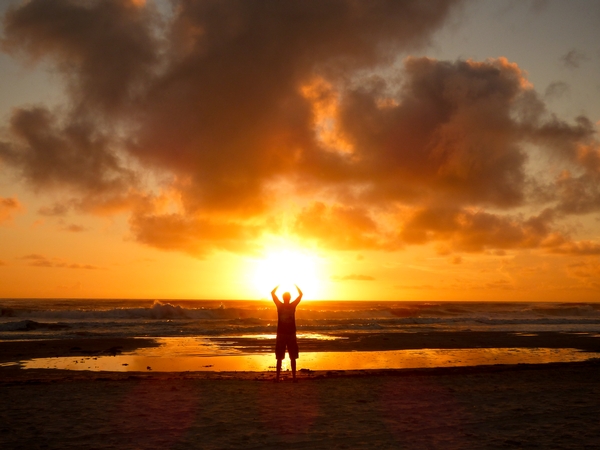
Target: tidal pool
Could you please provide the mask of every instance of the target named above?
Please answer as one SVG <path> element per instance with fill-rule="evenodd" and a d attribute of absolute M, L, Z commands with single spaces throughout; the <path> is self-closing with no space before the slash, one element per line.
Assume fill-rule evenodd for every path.
<path fill-rule="evenodd" d="M 163 338 L 157 340 L 160 345 L 156 347 L 141 348 L 129 353 L 118 354 L 114 356 L 87 356 L 40 358 L 20 361 L 21 367 L 25 369 L 50 369 L 129 372 L 147 371 L 168 372 L 203 371 L 241 371 L 260 372 L 274 370 L 275 360 L 273 353 L 248 353 L 234 347 L 216 345 L 209 340 L 200 338 Z M 297 369 L 324 370 L 351 370 L 449 367 L 506 364 L 533 364 L 559 362 L 577 362 L 599 357 L 599 353 L 584 352 L 576 349 L 563 348 L 471 348 L 469 349 L 430 349 L 374 351 L 328 352 L 301 352 L 297 365 Z M 283 361 L 283 370 L 289 369 L 289 358 Z"/>

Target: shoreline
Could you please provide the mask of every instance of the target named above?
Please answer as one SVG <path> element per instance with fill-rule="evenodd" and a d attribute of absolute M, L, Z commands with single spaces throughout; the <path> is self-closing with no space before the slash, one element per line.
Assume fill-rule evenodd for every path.
<path fill-rule="evenodd" d="M 62 382 L 68 383 L 78 381 L 100 382 L 117 381 L 162 381 L 187 380 L 271 382 L 275 375 L 275 370 L 263 371 L 186 371 L 161 372 L 141 371 L 124 372 L 50 369 L 21 369 L 17 366 L 0 366 L 0 386 L 39 384 L 52 384 Z M 344 378 L 401 377 L 444 377 L 495 374 L 511 374 L 525 372 L 542 372 L 581 371 L 597 373 L 600 380 L 600 359 L 591 359 L 586 361 L 566 362 L 503 364 L 495 364 L 471 366 L 437 367 L 390 369 L 324 370 L 298 370 L 297 377 L 300 382 L 316 382 L 322 380 Z M 283 383 L 292 383 L 291 371 L 285 371 L 281 374 Z"/>
<path fill-rule="evenodd" d="M 533 332 L 527 333 L 487 331 L 428 331 L 411 333 L 400 332 L 384 333 L 330 333 L 340 339 L 298 339 L 301 354 L 311 352 L 340 352 L 435 349 L 522 348 L 575 349 L 587 352 L 600 353 L 600 334 L 593 332 L 579 333 L 553 332 Z M 226 336 L 166 337 L 127 337 L 123 338 L 107 337 L 52 339 L 10 340 L 0 341 L 0 364 L 21 361 L 25 359 L 59 357 L 80 357 L 115 355 L 147 348 L 159 348 L 159 339 L 202 339 L 224 350 L 234 349 L 246 354 L 262 353 L 266 354 L 274 352 L 274 339 L 254 338 L 252 336 Z"/>
<path fill-rule="evenodd" d="M 310 363 L 310 354 L 351 352 L 352 356 L 373 352 L 373 358 L 382 353 L 395 350 L 422 351 L 426 353 L 430 349 L 442 354 L 464 349 L 476 351 L 488 349 L 505 349 L 509 352 L 520 349 L 575 349 L 584 353 L 600 353 L 600 340 L 596 333 L 574 334 L 547 332 L 523 335 L 503 332 L 426 332 L 422 333 L 374 333 L 349 336 L 345 339 L 300 341 L 301 353 L 298 363 L 298 378 L 303 379 L 372 376 L 379 374 L 402 374 L 467 373 L 473 370 L 480 371 L 519 370 L 523 367 L 546 369 L 567 365 L 597 370 L 600 366 L 599 359 L 591 354 L 589 360 L 529 360 L 512 357 L 510 361 L 500 355 L 498 364 L 488 359 L 478 363 L 449 366 L 440 362 L 427 366 L 383 367 L 353 366 L 324 370 L 318 366 Z M 263 380 L 275 375 L 269 363 L 259 368 L 244 370 L 245 366 L 219 366 L 201 370 L 192 366 L 151 370 L 143 371 L 134 366 L 121 370 L 102 368 L 98 370 L 81 367 L 74 371 L 72 367 L 46 366 L 39 368 L 23 368 L 27 362 L 36 359 L 46 359 L 50 361 L 85 359 L 87 363 L 94 359 L 116 361 L 136 354 L 135 352 L 154 351 L 166 361 L 171 357 L 161 346 L 158 338 L 75 338 L 77 339 L 0 341 L 0 382 L 13 381 L 26 381 L 96 379 L 124 380 L 131 376 L 143 379 L 166 379 L 170 378 Z M 243 349 L 242 355 L 261 355 L 268 358 L 272 351 L 273 342 L 265 339 L 234 337 L 202 338 L 221 345 L 220 349 Z M 196 361 L 210 361 L 210 356 L 187 356 Z M 228 360 L 237 356 L 218 356 Z M 302 353 L 308 358 L 303 361 Z"/>

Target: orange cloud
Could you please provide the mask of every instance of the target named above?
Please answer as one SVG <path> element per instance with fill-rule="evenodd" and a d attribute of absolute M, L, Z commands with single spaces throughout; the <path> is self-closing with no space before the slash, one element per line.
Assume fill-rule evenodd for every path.
<path fill-rule="evenodd" d="M 350 250 L 363 248 L 380 248 L 390 245 L 386 240 L 386 236 L 381 232 L 376 221 L 370 217 L 368 210 L 362 208 L 338 206 L 328 206 L 321 202 L 317 202 L 304 209 L 298 214 L 293 228 L 293 232 L 306 239 L 317 241 L 323 246 L 339 250 Z"/>
<path fill-rule="evenodd" d="M 563 254 L 580 255 L 600 255 L 600 243 L 593 241 L 581 241 L 577 242 L 565 242 L 552 249 L 552 252 L 557 253 Z"/>
<path fill-rule="evenodd" d="M 52 268 L 82 269 L 91 270 L 95 270 L 102 269 L 98 266 L 88 264 L 70 263 L 64 261 L 59 258 L 49 258 L 43 255 L 37 254 L 30 254 L 19 258 L 22 260 L 26 261 L 28 265 L 33 267 Z"/>
<path fill-rule="evenodd" d="M 63 216 L 71 209 L 92 214 L 128 214 L 131 236 L 144 245 L 202 256 L 216 249 L 251 252 L 261 234 L 273 230 L 273 217 L 287 216 L 290 232 L 326 247 L 341 250 L 374 249 L 398 250 L 406 245 L 437 244 L 440 251 L 496 252 L 511 249 L 542 249 L 563 252 L 576 242 L 559 228 L 557 218 L 600 212 L 600 146 L 595 125 L 584 115 L 570 123 L 549 112 L 543 96 L 535 91 L 522 68 L 505 59 L 443 61 L 409 56 L 395 73 L 394 58 L 427 41 L 446 20 L 458 1 L 402 2 L 391 0 L 356 2 L 351 0 L 264 2 L 175 2 L 172 18 L 160 17 L 158 9 L 132 6 L 132 1 L 112 0 L 93 2 L 33 0 L 10 7 L 4 18 L 3 48 L 16 57 L 47 61 L 64 80 L 69 100 L 53 111 L 43 106 L 16 107 L 7 126 L 9 136 L 0 145 L 0 161 L 34 189 L 63 193 L 65 200 L 39 211 L 42 216 Z M 551 181 L 527 170 L 531 143 L 556 161 L 561 174 Z M 517 209 L 531 211 L 529 219 L 516 213 Z M 287 185 L 285 198 L 277 187 Z"/>
<path fill-rule="evenodd" d="M 6 198 L 0 197 L 0 223 L 6 222 L 12 220 L 14 215 L 22 210 L 23 208 L 20 202 L 15 198 Z"/>
<path fill-rule="evenodd" d="M 48 206 L 42 207 L 38 210 L 38 214 L 44 216 L 53 217 L 57 216 L 58 217 L 66 215 L 69 209 L 67 205 L 57 203 L 50 207 Z"/>
<path fill-rule="evenodd" d="M 572 277 L 580 280 L 587 288 L 594 289 L 600 289 L 600 266 L 600 262 L 596 259 L 592 260 L 582 261 L 572 263 L 567 265 L 567 274 Z"/>
<path fill-rule="evenodd" d="M 443 208 L 429 208 L 419 210 L 405 222 L 400 236 L 408 243 L 417 244 L 432 241 L 446 241 L 456 250 L 475 252 L 481 252 L 487 250 L 514 248 L 527 248 L 546 247 L 550 246 L 549 238 L 554 236 L 552 230 L 553 213 L 549 210 L 526 220 L 516 216 L 506 216 L 488 213 L 484 211 L 478 210 Z M 564 243 L 564 239 L 559 242 Z"/>
<path fill-rule="evenodd" d="M 78 233 L 81 232 L 89 230 L 85 227 L 80 225 L 74 224 L 68 224 L 70 225 L 66 225 L 61 228 L 65 231 Z"/>
<path fill-rule="evenodd" d="M 130 221 L 131 229 L 135 239 L 139 242 L 155 247 L 169 250 L 176 249 L 197 256 L 203 256 L 212 249 L 216 248 L 234 251 L 243 251 L 250 252 L 253 248 L 253 241 L 259 234 L 259 227 L 233 222 L 225 223 L 197 217 L 191 217 L 179 214 L 134 214 Z"/>

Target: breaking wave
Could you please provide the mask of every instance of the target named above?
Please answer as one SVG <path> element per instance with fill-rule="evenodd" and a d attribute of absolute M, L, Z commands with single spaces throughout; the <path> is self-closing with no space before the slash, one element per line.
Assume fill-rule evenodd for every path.
<path fill-rule="evenodd" d="M 33 301 L 5 300 L 0 306 L 0 339 L 47 337 L 90 336 L 210 336 L 245 333 L 273 333 L 276 328 L 277 315 L 273 305 L 264 301 L 234 301 L 221 303 L 214 301 L 173 301 L 169 302 L 94 300 L 63 301 L 39 300 Z M 323 333 L 386 332 L 420 331 L 428 329 L 443 330 L 489 329 L 522 331 L 550 329 L 554 330 L 577 331 L 583 328 L 600 331 L 600 304 L 586 303 L 419 302 L 325 302 L 307 301 L 302 303 L 297 312 L 297 324 L 300 331 Z"/>

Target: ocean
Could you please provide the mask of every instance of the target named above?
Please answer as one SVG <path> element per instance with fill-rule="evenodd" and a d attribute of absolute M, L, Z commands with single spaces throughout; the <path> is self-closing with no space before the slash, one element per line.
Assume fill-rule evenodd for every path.
<path fill-rule="evenodd" d="M 271 335 L 276 332 L 276 309 L 271 301 L 150 300 L 82 299 L 0 299 L 0 340 L 47 339 L 63 339 L 89 337 L 105 338 L 154 337 L 202 337 Z M 299 305 L 296 316 L 299 334 L 335 337 L 337 334 L 445 331 L 497 331 L 522 333 L 548 331 L 573 333 L 580 332 L 600 332 L 600 303 L 472 302 L 345 301 L 316 301 L 306 300 Z"/>
<path fill-rule="evenodd" d="M 582 361 L 600 356 L 600 304 L 592 303 L 347 301 L 305 301 L 298 306 L 296 318 L 300 350 L 300 366 L 307 370 L 349 370 L 413 368 Z M 272 301 L 260 301 L 65 299 L 2 299 L 0 303 L 0 343 L 35 342 L 38 350 L 54 342 L 66 342 L 66 354 L 37 358 L 26 355 L 0 364 L 0 366 L 18 366 L 23 369 L 54 369 L 104 371 L 213 371 L 224 372 L 245 371 L 266 373 L 274 369 L 273 347 L 277 323 L 276 309 Z M 115 339 L 138 342 L 130 351 L 111 348 Z M 99 340 L 108 348 L 92 351 L 86 347 Z M 548 331 L 565 344 L 547 344 Z M 463 336 L 461 345 L 451 343 L 457 335 Z M 284 370 L 288 370 L 289 358 L 284 359 Z"/>

